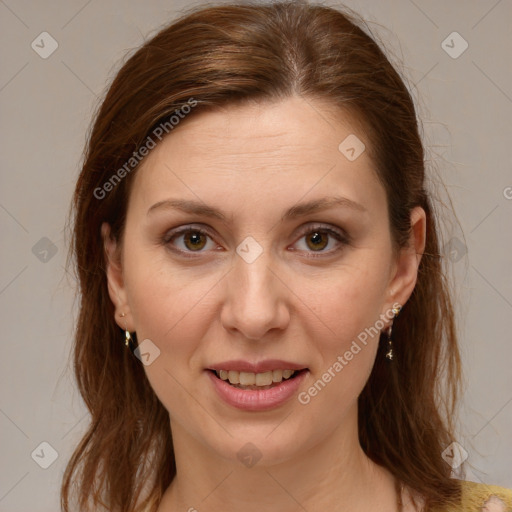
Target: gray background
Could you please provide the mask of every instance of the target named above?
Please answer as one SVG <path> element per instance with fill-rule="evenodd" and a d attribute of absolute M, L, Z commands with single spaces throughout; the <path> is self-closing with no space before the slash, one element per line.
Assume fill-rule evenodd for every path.
<path fill-rule="evenodd" d="M 0 476 L 0 511 L 47 511 L 60 509 L 58 492 L 64 466 L 87 424 L 87 413 L 75 386 L 69 361 L 74 314 L 74 278 L 65 272 L 66 244 L 64 225 L 92 112 L 126 52 L 137 47 L 164 23 L 194 2 L 153 0 L 148 2 L 91 0 L 42 2 L 0 0 L 1 67 L 0 86 L 1 130 L 1 163 L 0 216 L 1 234 L 0 306 L 2 318 L 0 412 L 2 466 Z M 512 15 L 511 1 L 451 0 L 377 2 L 360 0 L 345 2 L 368 20 L 373 32 L 383 41 L 393 62 L 404 60 L 403 74 L 407 77 L 423 121 L 428 160 L 445 183 L 455 207 L 462 231 L 455 222 L 446 224 L 446 260 L 454 274 L 462 354 L 467 384 L 456 441 L 468 452 L 467 480 L 512 487 L 512 347 L 510 331 L 512 314 L 511 229 L 512 208 L 511 131 L 512 94 L 510 57 L 512 50 L 509 28 Z M 45 30 L 59 43 L 56 51 L 44 60 L 30 45 Z M 470 46 L 456 58 L 450 56 L 441 44 L 455 30 Z M 461 51 L 463 40 L 451 37 L 447 41 L 453 55 Z M 49 442 L 59 456 L 46 470 L 39 465 L 51 462 L 51 450 L 40 443 Z"/>

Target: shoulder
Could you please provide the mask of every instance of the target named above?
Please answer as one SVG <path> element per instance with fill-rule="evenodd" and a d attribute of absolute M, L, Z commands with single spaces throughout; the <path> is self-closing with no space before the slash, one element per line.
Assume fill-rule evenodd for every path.
<path fill-rule="evenodd" d="M 512 511 L 512 489 L 491 485 L 461 480 L 462 499 L 459 506 L 443 510 L 442 512 L 508 512 Z"/>

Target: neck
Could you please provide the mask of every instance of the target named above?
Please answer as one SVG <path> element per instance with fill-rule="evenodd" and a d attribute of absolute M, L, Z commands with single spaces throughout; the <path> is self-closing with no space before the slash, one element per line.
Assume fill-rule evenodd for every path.
<path fill-rule="evenodd" d="M 158 512 L 222 510 L 226 512 L 243 511 L 293 512 L 304 510 L 311 512 L 326 510 L 349 512 L 378 511 L 394 512 L 398 510 L 394 479 L 390 472 L 370 460 L 363 451 L 358 440 L 357 421 L 351 421 L 351 429 L 344 424 L 320 442 L 288 458 L 286 456 L 269 461 L 264 457 L 250 468 L 237 461 L 229 460 L 220 456 L 200 443 L 177 424 L 171 422 L 176 461 L 177 474 L 164 496 Z"/>

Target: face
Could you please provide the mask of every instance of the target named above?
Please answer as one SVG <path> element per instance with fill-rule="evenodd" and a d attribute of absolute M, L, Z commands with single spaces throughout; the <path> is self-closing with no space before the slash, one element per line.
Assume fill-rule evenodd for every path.
<path fill-rule="evenodd" d="M 233 106 L 186 119 L 147 156 L 133 181 L 122 247 L 107 239 L 109 289 L 120 327 L 136 332 L 139 344 L 144 341 L 155 359 L 143 367 L 156 394 L 170 414 L 174 440 L 186 436 L 211 449 L 216 456 L 233 460 L 248 441 L 263 455 L 263 465 L 294 458 L 357 420 L 357 399 L 371 372 L 379 339 L 377 331 L 389 325 L 393 303 L 405 304 L 414 286 L 424 230 L 422 212 L 414 211 L 412 249 L 393 252 L 385 193 L 366 151 L 350 160 L 338 148 L 350 134 L 369 144 L 348 118 L 317 101 L 291 98 L 281 102 Z M 268 371 L 297 368 L 296 376 L 268 390 L 240 390 L 215 376 L 210 369 L 229 370 L 261 370 L 260 384 L 268 380 Z M 250 367 L 271 360 L 268 366 Z"/>

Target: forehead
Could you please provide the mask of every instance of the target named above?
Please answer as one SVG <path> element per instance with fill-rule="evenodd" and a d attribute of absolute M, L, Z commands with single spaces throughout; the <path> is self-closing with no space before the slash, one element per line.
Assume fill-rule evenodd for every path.
<path fill-rule="evenodd" d="M 347 139 L 358 153 L 368 142 L 358 123 L 351 117 L 335 110 L 325 103 L 294 97 L 275 102 L 245 103 L 197 113 L 181 121 L 169 135 L 151 151 L 142 163 L 135 178 L 134 188 L 155 202 L 172 189 L 178 188 L 181 195 L 207 194 L 222 201 L 223 191 L 239 188 L 241 194 L 250 193 L 261 196 L 263 190 L 269 191 L 269 197 L 291 197 L 290 193 L 298 199 L 306 191 L 325 193 L 336 187 L 342 186 L 348 195 L 358 195 L 357 189 L 366 190 L 380 186 L 367 151 L 363 150 L 357 158 L 350 160 L 344 152 Z"/>

